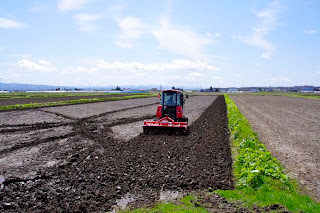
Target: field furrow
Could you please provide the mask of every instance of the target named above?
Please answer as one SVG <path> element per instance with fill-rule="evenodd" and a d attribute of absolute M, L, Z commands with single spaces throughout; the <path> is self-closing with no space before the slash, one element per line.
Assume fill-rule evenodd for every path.
<path fill-rule="evenodd" d="M 104 211 L 111 210 L 116 201 L 130 194 L 136 196 L 135 205 L 150 203 L 158 200 L 162 192 L 213 188 L 231 189 L 233 185 L 232 178 L 232 165 L 227 128 L 227 119 L 225 102 L 223 97 L 205 96 L 193 96 L 186 101 L 185 115 L 189 118 L 191 125 L 191 131 L 188 136 L 148 135 L 141 135 L 143 119 L 154 119 L 159 98 L 145 98 L 141 99 L 45 108 L 37 110 L 6 112 L 8 116 L 19 115 L 14 122 L 3 121 L 0 149 L 0 166 L 4 187 L 0 192 L 4 202 L 12 205 L 5 211 L 30 211 L 32 207 L 40 211 L 67 211 L 71 209 L 75 211 Z M 27 122 L 22 119 L 31 117 L 37 117 L 31 122 Z M 45 128 L 41 123 L 47 123 L 46 117 L 52 123 Z M 29 194 L 24 194 L 27 189 Z"/>

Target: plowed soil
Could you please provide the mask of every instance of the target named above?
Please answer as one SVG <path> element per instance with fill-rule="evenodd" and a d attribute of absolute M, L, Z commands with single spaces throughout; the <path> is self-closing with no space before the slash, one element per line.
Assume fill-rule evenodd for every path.
<path fill-rule="evenodd" d="M 320 201 L 320 189 L 319 185 L 320 181 L 320 131 L 319 127 L 320 121 L 320 101 L 312 99 L 275 96 L 244 96 L 231 96 L 243 115 L 247 118 L 250 123 L 268 149 L 282 164 L 288 171 L 290 175 L 298 180 L 300 184 L 308 189 L 309 194 L 313 196 Z"/>
<path fill-rule="evenodd" d="M 229 189 L 233 188 L 232 175 L 232 163 L 229 145 L 229 135 L 227 127 L 227 121 L 226 108 L 223 96 L 220 96 L 211 104 L 214 99 L 200 99 L 209 101 L 209 106 L 191 126 L 191 133 L 187 136 L 149 135 L 140 135 L 127 141 L 115 139 L 112 135 L 111 126 L 103 123 L 107 120 L 96 121 L 99 117 L 108 115 L 112 112 L 109 108 L 101 114 L 93 113 L 91 109 L 102 109 L 100 105 L 89 107 L 89 117 L 79 116 L 72 117 L 68 114 L 61 114 L 55 111 L 50 114 L 66 120 L 59 125 L 55 122 L 12 125 L 6 124 L 1 127 L 2 135 L 6 135 L 1 139 L 0 162 L 1 171 L 0 178 L 0 212 L 102 212 L 111 210 L 119 199 L 129 196 L 135 197 L 132 205 L 138 206 L 147 204 L 158 200 L 161 192 L 168 191 L 186 191 L 200 189 Z M 142 117 L 134 117 L 128 119 L 131 121 L 138 121 L 152 116 L 147 114 Z M 128 102 L 135 109 L 142 104 Z M 51 160 L 46 162 L 45 156 Z M 156 104 L 150 99 L 150 104 Z M 67 112 L 73 112 L 69 107 Z M 17 164 L 10 167 L 10 163 Z M 129 120 L 123 120 L 124 124 Z M 1 164 L 2 160 L 7 164 Z"/>
<path fill-rule="evenodd" d="M 101 98 L 118 97 L 127 96 L 131 94 L 104 94 L 106 95 L 100 95 L 84 96 L 80 96 L 60 97 L 55 97 L 35 98 L 22 98 L 8 99 L 4 99 L 0 100 L 0 106 L 12 105 L 19 104 L 41 103 L 53 102 L 66 101 L 75 100 L 86 99 Z"/>

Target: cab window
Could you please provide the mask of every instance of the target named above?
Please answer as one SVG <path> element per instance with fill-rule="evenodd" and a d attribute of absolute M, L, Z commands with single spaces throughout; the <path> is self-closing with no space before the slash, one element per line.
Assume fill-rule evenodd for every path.
<path fill-rule="evenodd" d="M 178 93 L 177 96 L 177 106 L 181 106 L 181 93 Z"/>
<path fill-rule="evenodd" d="M 163 105 L 170 106 L 175 106 L 177 103 L 176 104 L 177 100 L 177 94 L 175 93 L 164 93 L 162 99 L 162 101 Z"/>

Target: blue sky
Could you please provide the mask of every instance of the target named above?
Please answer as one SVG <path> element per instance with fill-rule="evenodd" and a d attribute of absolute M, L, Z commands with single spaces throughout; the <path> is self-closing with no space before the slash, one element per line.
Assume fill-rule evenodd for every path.
<path fill-rule="evenodd" d="M 263 1 L 259 0 L 233 1 L 203 0 L 199 1 L 187 0 L 167 0 L 163 1 L 137 0 L 53 0 L 49 1 L 37 0 L 12 0 L 0 2 L 0 82 L 6 82 L 73 86 L 142 85 L 173 85 L 177 87 L 210 87 L 275 86 L 320 85 L 320 1 L 314 0 L 297 1 L 287 0 Z"/>

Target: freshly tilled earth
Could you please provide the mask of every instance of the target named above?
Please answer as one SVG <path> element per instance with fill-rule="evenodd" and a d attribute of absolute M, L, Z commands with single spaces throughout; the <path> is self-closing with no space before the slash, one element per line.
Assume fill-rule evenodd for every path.
<path fill-rule="evenodd" d="M 69 154 L 74 153 L 67 163 L 57 165 L 40 171 L 33 178 L 24 178 L 12 177 L 3 181 L 0 192 L 0 209 L 4 212 L 78 212 L 102 212 L 110 210 L 117 200 L 128 194 L 136 195 L 136 205 L 154 202 L 159 198 L 159 193 L 166 190 L 183 191 L 212 188 L 213 189 L 232 189 L 233 185 L 232 178 L 232 163 L 227 122 L 226 108 L 223 96 L 219 96 L 191 126 L 191 133 L 187 136 L 149 135 L 141 135 L 129 141 L 119 141 L 107 135 L 108 129 L 94 129 L 94 123 L 83 123 L 80 119 L 75 126 L 84 138 L 93 141 L 96 147 L 86 148 L 82 153 L 83 147 L 71 149 Z"/>

